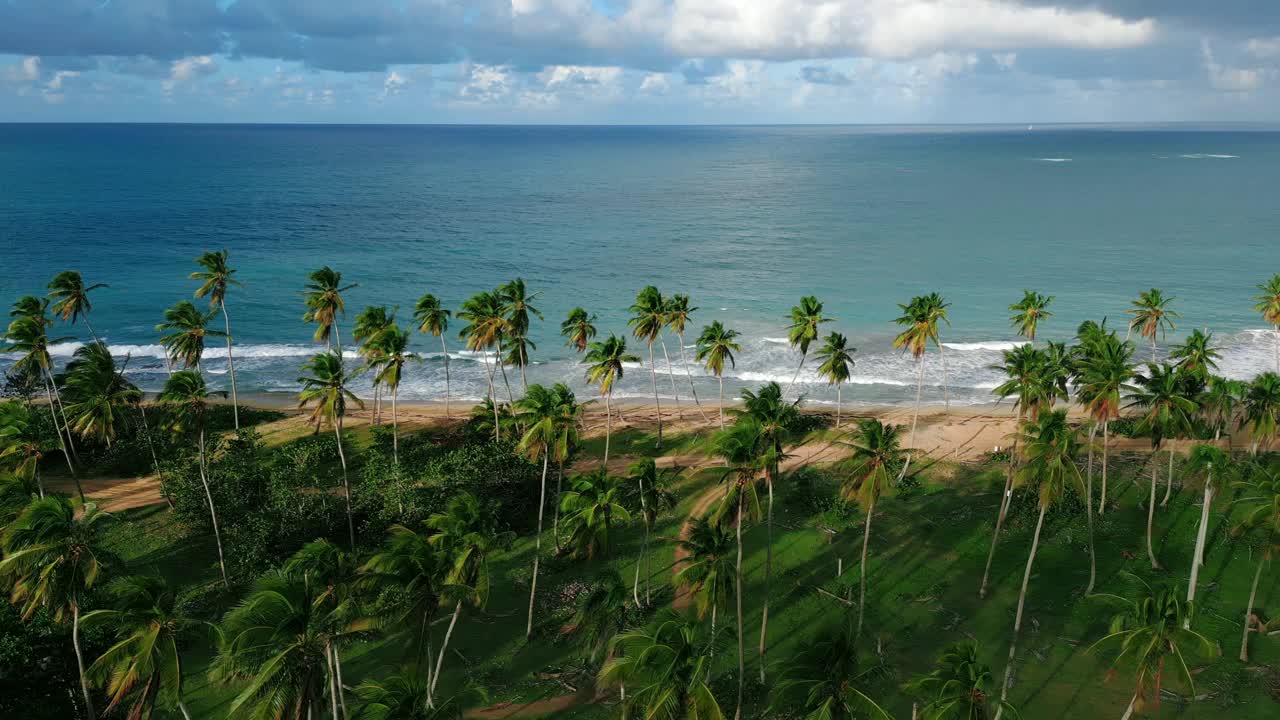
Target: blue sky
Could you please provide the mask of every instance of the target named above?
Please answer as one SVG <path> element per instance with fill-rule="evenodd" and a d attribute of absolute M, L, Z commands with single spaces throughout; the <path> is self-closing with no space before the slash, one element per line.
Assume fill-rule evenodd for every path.
<path fill-rule="evenodd" d="M 1280 121 L 1280 2 L 1253 0 L 0 0 L 0 121 L 695 123 L 900 123 L 957 122 Z"/>

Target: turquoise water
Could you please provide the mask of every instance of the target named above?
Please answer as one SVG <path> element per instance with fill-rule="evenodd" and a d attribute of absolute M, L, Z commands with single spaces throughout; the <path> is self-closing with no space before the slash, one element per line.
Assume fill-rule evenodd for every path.
<path fill-rule="evenodd" d="M 889 347 L 898 304 L 921 292 L 940 291 L 951 303 L 951 327 L 943 330 L 955 402 L 987 402 L 996 377 L 987 368 L 1014 339 L 1005 310 L 1028 287 L 1058 297 L 1041 336 L 1064 339 L 1082 319 L 1108 317 L 1118 327 L 1135 292 L 1155 285 L 1176 297 L 1180 330 L 1208 326 L 1225 346 L 1223 372 L 1246 378 L 1270 366 L 1271 341 L 1251 307 L 1253 286 L 1280 269 L 1280 133 L 1188 130 L 790 127 L 447 127 L 0 125 L 0 304 L 39 290 L 57 270 L 71 268 L 112 287 L 94 293 L 93 325 L 120 354 L 132 354 L 129 372 L 147 389 L 161 385 L 165 372 L 153 327 L 166 307 L 192 294 L 192 259 L 205 249 L 228 248 L 245 286 L 229 296 L 242 390 L 289 391 L 311 346 L 300 294 L 307 271 L 328 263 L 360 286 L 347 294 L 347 323 L 366 304 L 398 305 L 407 320 L 416 297 L 430 290 L 455 307 L 467 296 L 519 275 L 528 281 L 548 319 L 535 323 L 533 381 L 570 381 L 582 389 L 582 370 L 556 333 L 566 310 L 579 304 L 599 314 L 601 332 L 625 332 L 626 309 L 643 284 L 692 295 L 695 329 L 717 319 L 744 333 L 744 348 L 727 390 L 769 379 L 789 380 L 799 358 L 784 344 L 784 315 L 803 293 L 818 295 L 860 352 L 846 402 L 909 402 L 914 396 L 912 364 Z M 414 348 L 425 356 L 404 385 L 407 398 L 436 399 L 443 395 L 443 362 L 436 339 L 420 335 Z M 483 395 L 481 359 L 463 354 L 453 361 L 455 395 Z M 618 394 L 641 397 L 648 393 L 648 373 L 635 367 Z M 226 380 L 222 351 L 214 347 L 205 368 L 214 384 Z M 814 401 L 835 399 L 807 368 L 801 378 Z M 698 377 L 699 393 L 714 395 L 714 380 Z M 941 387 L 928 387 L 926 399 L 941 400 Z M 927 377 L 941 377 L 931 360 Z"/>

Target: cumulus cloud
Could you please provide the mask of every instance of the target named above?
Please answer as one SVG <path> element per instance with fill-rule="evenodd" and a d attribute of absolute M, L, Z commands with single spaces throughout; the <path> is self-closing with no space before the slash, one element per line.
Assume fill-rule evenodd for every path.
<path fill-rule="evenodd" d="M 814 84 L 844 86 L 852 84 L 853 79 L 850 75 L 825 65 L 814 65 L 812 66 L 804 66 L 801 70 L 801 78 L 807 83 Z"/>
<path fill-rule="evenodd" d="M 1271 73 L 1267 70 L 1262 68 L 1242 68 L 1223 65 L 1217 61 L 1208 41 L 1203 41 L 1201 47 L 1204 64 L 1208 75 L 1210 86 L 1216 90 L 1241 93 L 1255 91 L 1261 87 Z"/>
<path fill-rule="evenodd" d="M 207 55 L 188 57 L 174 61 L 171 65 L 169 77 L 161 83 L 163 90 L 167 93 L 172 92 L 176 87 L 189 83 L 198 78 L 211 75 L 217 72 L 218 66 L 212 57 Z"/>

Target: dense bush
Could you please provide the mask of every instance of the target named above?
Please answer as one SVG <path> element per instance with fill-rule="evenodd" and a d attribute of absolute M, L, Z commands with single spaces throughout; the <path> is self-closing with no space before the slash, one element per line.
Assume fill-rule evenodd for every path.
<path fill-rule="evenodd" d="M 80 716 L 80 692 L 68 692 L 72 688 L 79 688 L 78 674 L 68 626 L 54 624 L 42 609 L 24 623 L 17 608 L 5 602 L 0 604 L 0 717 L 30 720 L 63 720 Z"/>

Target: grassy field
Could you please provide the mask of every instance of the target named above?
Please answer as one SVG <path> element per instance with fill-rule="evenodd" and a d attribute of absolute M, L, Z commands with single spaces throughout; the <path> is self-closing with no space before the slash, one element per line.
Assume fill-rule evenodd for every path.
<path fill-rule="evenodd" d="M 935 464 L 923 472 L 920 486 L 879 503 L 872 530 L 866 634 L 867 662 L 882 658 L 886 676 L 867 689 L 896 717 L 910 717 L 911 704 L 899 684 L 928 668 L 940 648 L 968 636 L 979 639 L 982 657 L 998 677 L 1003 672 L 1018 591 L 1035 517 L 1030 511 L 1014 512 L 999 543 L 989 597 L 981 601 L 977 594 L 1003 479 L 1000 466 Z M 532 643 L 523 639 L 533 537 L 523 537 L 494 561 L 491 598 L 484 613 L 464 613 L 445 664 L 444 687 L 470 680 L 488 688 L 491 703 L 511 702 L 499 716 L 528 717 L 523 704 L 589 687 L 591 674 L 572 641 L 560 632 L 569 615 L 553 599 L 612 565 L 630 582 L 643 534 L 638 524 L 618 533 L 612 556 L 585 563 L 544 556 L 538 622 Z M 1082 595 L 1089 573 L 1083 512 L 1047 520 L 1028 595 L 1018 673 L 1010 696 L 1025 718 L 1120 717 L 1131 693 L 1131 678 L 1122 670 L 1109 678 L 1110 655 L 1087 650 L 1106 630 L 1110 609 Z M 1230 491 L 1215 504 L 1195 626 L 1222 645 L 1222 656 L 1195 666 L 1197 703 L 1187 703 L 1188 689 L 1175 682 L 1153 718 L 1274 718 L 1280 707 L 1280 641 L 1253 637 L 1249 666 L 1238 661 L 1242 616 L 1258 553 L 1247 538 L 1234 534 Z M 815 589 L 856 598 L 862 516 L 856 512 L 839 519 L 821 512 L 784 478 L 777 490 L 768 664 L 784 661 L 799 645 L 832 628 L 852 610 Z M 1167 570 L 1151 572 L 1144 549 L 1147 456 L 1134 455 L 1112 462 L 1112 507 L 1096 522 L 1099 593 L 1133 594 L 1124 571 L 1185 590 L 1201 497 L 1197 489 L 1176 487 L 1173 500 L 1156 514 L 1156 552 Z M 158 571 L 180 585 L 216 580 L 214 545 L 208 538 L 187 536 L 162 506 L 128 511 L 111 532 L 111 543 L 136 572 Z M 716 488 L 720 474 L 713 466 L 685 472 L 676 485 L 679 506 L 662 517 L 655 532 L 651 582 L 653 608 L 670 605 L 674 537 L 698 500 Z M 757 644 L 764 587 L 765 527 L 757 523 L 746 534 L 746 626 L 749 717 L 761 716 L 768 690 L 758 684 Z M 212 644 L 200 642 L 185 655 L 187 704 L 196 718 L 222 718 L 237 688 L 209 684 L 206 673 Z M 344 673 L 348 686 L 397 664 L 405 654 L 392 643 L 375 641 L 344 652 Z M 611 457 L 634 459 L 653 452 L 654 437 L 633 429 L 612 438 Z M 731 649 L 718 658 L 721 673 L 716 686 L 727 712 L 732 712 L 737 657 Z M 668 436 L 665 453 L 687 457 L 705 451 L 705 436 Z M 563 709 L 556 718 L 604 718 L 614 713 L 609 700 Z M 1280 573 L 1268 570 L 1259 589 L 1257 605 L 1265 610 L 1280 602 Z M 829 470 L 812 493 L 831 497 L 839 473 Z M 591 439 L 588 455 L 603 453 L 603 440 Z M 842 557 L 845 576 L 836 575 Z"/>

